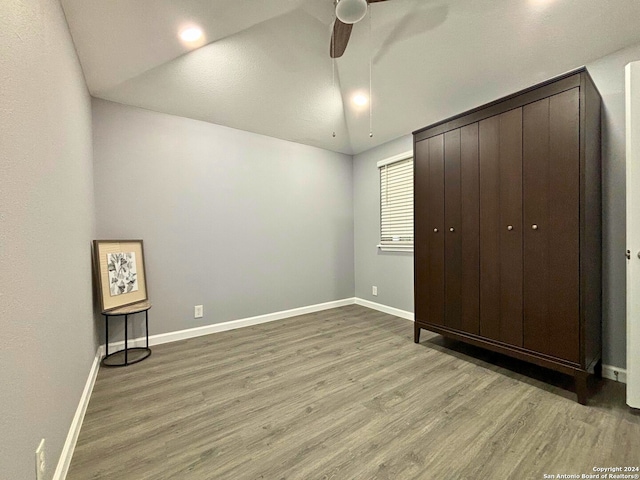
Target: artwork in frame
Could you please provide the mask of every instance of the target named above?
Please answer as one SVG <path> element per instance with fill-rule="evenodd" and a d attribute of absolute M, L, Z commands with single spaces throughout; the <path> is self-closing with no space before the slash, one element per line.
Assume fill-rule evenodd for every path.
<path fill-rule="evenodd" d="M 127 293 L 138 291 L 139 288 L 137 278 L 137 272 L 135 252 L 120 252 L 116 253 L 107 253 L 108 278 L 109 282 L 110 295 L 115 296 Z"/>
<path fill-rule="evenodd" d="M 142 240 L 94 240 L 94 266 L 102 311 L 107 312 L 124 306 L 148 300 L 146 284 L 143 244 Z"/>

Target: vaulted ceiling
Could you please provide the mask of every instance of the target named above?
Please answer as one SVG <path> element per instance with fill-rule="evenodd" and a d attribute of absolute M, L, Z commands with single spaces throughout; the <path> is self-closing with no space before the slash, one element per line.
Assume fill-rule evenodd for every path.
<path fill-rule="evenodd" d="M 349 154 L 358 153 L 448 117 L 582 65 L 628 45 L 640 43 L 640 2 L 636 0 L 394 0 L 371 5 L 371 36 L 368 18 L 355 25 L 346 53 L 335 62 L 335 87 L 329 44 L 334 12 L 332 0 L 61 0 L 91 94 L 107 100 L 196 119 Z M 357 107 L 351 100 L 355 92 L 369 93 L 369 56 L 373 59 L 372 76 L 373 137 L 369 136 L 369 106 Z M 193 23 L 201 27 L 205 36 L 199 45 L 185 45 L 177 33 Z"/>

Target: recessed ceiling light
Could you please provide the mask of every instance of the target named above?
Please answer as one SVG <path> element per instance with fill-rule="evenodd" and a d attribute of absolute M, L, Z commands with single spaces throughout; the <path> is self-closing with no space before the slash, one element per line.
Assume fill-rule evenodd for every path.
<path fill-rule="evenodd" d="M 544 8 L 548 6 L 554 2 L 554 0 L 529 0 L 530 5 L 536 8 Z"/>
<path fill-rule="evenodd" d="M 190 27 L 185 29 L 180 32 L 180 37 L 183 41 L 190 42 L 194 42 L 200 39 L 203 34 L 202 30 L 198 27 Z"/>
<path fill-rule="evenodd" d="M 353 102 L 358 106 L 363 106 L 367 104 L 369 102 L 368 101 L 367 97 L 361 94 L 358 94 L 353 97 Z"/>

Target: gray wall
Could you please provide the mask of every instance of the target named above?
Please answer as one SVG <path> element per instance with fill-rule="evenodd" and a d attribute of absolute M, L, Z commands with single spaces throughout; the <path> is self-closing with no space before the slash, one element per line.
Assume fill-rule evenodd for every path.
<path fill-rule="evenodd" d="M 0 272 L 0 478 L 18 480 L 35 478 L 35 451 L 41 438 L 46 438 L 47 478 L 52 476 L 96 353 L 92 300 L 90 248 L 94 227 L 90 99 L 59 2 L 54 0 L 3 0 L 0 6 Z"/>
<path fill-rule="evenodd" d="M 378 161 L 413 149 L 412 136 L 407 135 L 355 156 L 353 161 L 354 179 L 354 234 L 355 256 L 355 287 L 356 297 L 404 310 L 413 312 L 413 253 L 399 252 L 383 252 L 376 247 L 380 239 L 380 214 L 379 173 L 376 165 Z M 372 296 L 372 286 L 378 286 L 378 296 Z"/>
<path fill-rule="evenodd" d="M 95 186 L 98 238 L 142 238 L 144 242 L 149 294 L 154 306 L 150 313 L 150 334 L 164 333 L 352 297 L 354 290 L 352 161 L 350 156 L 190 119 L 153 112 L 100 100 L 93 100 Z M 204 305 L 204 319 L 193 319 L 193 308 L 199 304 Z"/>
<path fill-rule="evenodd" d="M 590 63 L 587 67 L 603 97 L 603 140 L 602 145 L 603 165 L 603 359 L 606 364 L 624 368 L 626 363 L 626 289 L 625 241 L 625 142 L 624 67 L 627 63 L 640 59 L 640 45 L 635 45 Z M 355 296 L 413 312 L 413 255 L 381 252 L 376 248 L 379 238 L 379 183 L 376 162 L 412 148 L 412 137 L 408 135 L 354 157 L 355 276 L 356 280 Z M 378 297 L 371 295 L 371 285 L 378 285 Z"/>

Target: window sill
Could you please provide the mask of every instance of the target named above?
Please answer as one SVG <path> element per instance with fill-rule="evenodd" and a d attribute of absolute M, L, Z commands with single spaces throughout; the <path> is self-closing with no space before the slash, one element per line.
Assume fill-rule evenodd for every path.
<path fill-rule="evenodd" d="M 376 246 L 378 247 L 377 248 L 382 251 L 397 252 L 406 252 L 413 253 L 414 249 L 414 245 L 384 245 L 380 244 Z"/>

